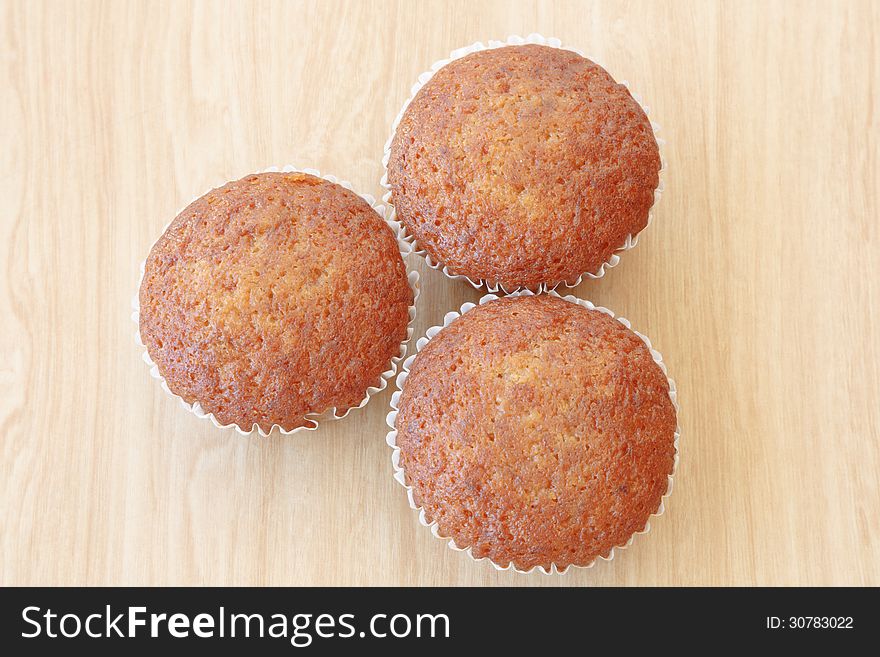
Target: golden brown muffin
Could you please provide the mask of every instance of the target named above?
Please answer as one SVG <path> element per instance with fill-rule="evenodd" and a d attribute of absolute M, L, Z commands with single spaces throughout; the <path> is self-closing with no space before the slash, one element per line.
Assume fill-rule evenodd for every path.
<path fill-rule="evenodd" d="M 376 385 L 405 338 L 413 295 L 394 234 L 380 216 L 358 195 L 326 180 L 302 173 L 268 173 L 251 175 L 207 193 L 181 212 L 150 251 L 139 295 L 141 338 L 172 392 L 214 414 L 218 421 L 250 430 L 255 423 L 265 432 L 276 424 L 286 430 L 313 423 L 304 416 L 335 407 L 339 413 L 362 402 L 368 387 Z"/>
<path fill-rule="evenodd" d="M 440 536 L 452 538 L 460 548 L 470 547 L 475 558 L 488 557 L 497 564 L 526 570 L 538 566 L 587 565 L 639 532 L 659 506 L 674 466 L 676 417 L 667 379 L 642 339 L 613 318 L 551 295 L 501 298 L 472 309 L 438 333 L 414 359 L 399 400 L 396 425 L 400 462 L 415 503 L 423 508 L 428 521 L 437 521 Z"/>
<path fill-rule="evenodd" d="M 660 152 L 647 116 L 625 87 L 616 83 L 604 69 L 571 51 L 536 45 L 523 45 L 484 50 L 446 64 L 419 91 L 403 115 L 392 141 L 387 175 L 397 215 L 422 248 L 453 273 L 504 285 L 507 289 L 572 281 L 584 273 L 595 273 L 627 239 L 645 228 L 659 181 Z"/>

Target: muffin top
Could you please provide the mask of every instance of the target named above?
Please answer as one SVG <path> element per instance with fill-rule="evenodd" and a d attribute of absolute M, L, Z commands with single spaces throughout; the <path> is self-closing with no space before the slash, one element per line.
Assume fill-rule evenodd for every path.
<path fill-rule="evenodd" d="M 266 432 L 275 424 L 286 430 L 314 423 L 304 416 L 334 407 L 340 412 L 361 403 L 369 387 L 377 384 L 405 339 L 413 295 L 394 234 L 381 217 L 358 195 L 323 179 L 300 173 L 268 173 L 251 175 L 205 194 L 181 211 L 154 246 L 147 259 L 139 295 L 141 339 L 170 389 L 189 403 L 198 402 L 220 422 L 251 430 L 255 424 Z"/>
<path fill-rule="evenodd" d="M 398 217 L 423 249 L 452 272 L 510 288 L 574 280 L 585 272 L 595 273 L 627 239 L 645 228 L 659 181 L 660 155 L 650 122 L 638 102 L 601 67 L 571 51 L 536 45 L 523 45 L 478 51 L 443 66 L 419 91 L 403 115 L 392 140 L 387 175 Z"/>
<path fill-rule="evenodd" d="M 400 463 L 416 504 L 424 509 L 427 520 L 437 522 L 440 535 L 454 539 L 457 545 L 503 566 L 513 563 L 517 568 L 586 565 L 628 540 L 658 508 L 674 466 L 676 413 L 669 395 L 668 380 L 641 338 L 610 316 L 549 295 L 502 298 L 471 309 L 442 330 L 416 356 L 402 390 L 396 424 Z"/>

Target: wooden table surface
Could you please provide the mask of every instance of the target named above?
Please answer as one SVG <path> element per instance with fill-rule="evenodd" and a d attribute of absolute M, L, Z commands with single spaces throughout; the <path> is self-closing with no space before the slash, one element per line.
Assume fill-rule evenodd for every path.
<path fill-rule="evenodd" d="M 0 189 L 4 203 L 0 224 L 0 584 L 431 585 L 880 585 L 880 159 L 878 97 L 880 90 L 880 6 L 877 2 L 465 3 L 364 2 L 266 3 L 3 2 L 0 12 Z M 246 439 L 190 415 L 151 379 L 132 338 L 130 303 L 138 282 L 138 264 L 177 209 L 212 186 L 273 165 L 313 166 L 352 181 L 358 190 L 380 194 L 381 153 L 392 121 L 418 74 L 460 45 L 535 31 L 590 53 L 643 96 L 666 141 L 666 190 L 638 247 L 602 280 L 584 282 L 574 292 L 630 318 L 661 350 L 680 391 L 681 461 L 666 514 L 612 562 L 559 577 L 501 572 L 449 549 L 420 526 L 393 474 L 385 438 L 389 391 L 374 397 L 368 407 L 314 433 Z M 481 293 L 414 262 L 424 278 L 416 334 Z"/>

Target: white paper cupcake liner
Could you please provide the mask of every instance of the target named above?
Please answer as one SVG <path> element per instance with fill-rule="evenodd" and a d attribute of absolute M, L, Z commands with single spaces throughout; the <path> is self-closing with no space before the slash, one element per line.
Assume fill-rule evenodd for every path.
<path fill-rule="evenodd" d="M 562 45 L 558 38 L 547 38 L 535 32 L 524 37 L 513 35 L 502 41 L 489 40 L 487 44 L 480 42 L 454 50 L 447 59 L 436 61 L 429 70 L 421 74 L 410 90 L 410 94 L 392 124 L 391 134 L 385 145 L 382 162 L 383 174 L 380 184 L 384 190 L 383 200 L 390 209 L 389 219 L 396 220 L 396 211 L 393 204 L 387 171 L 392 142 L 399 124 L 406 110 L 418 92 L 433 76 L 440 69 L 447 64 L 475 52 L 509 46 L 535 44 L 572 51 L 590 60 L 608 70 L 598 59 L 584 55 L 580 50 Z M 542 283 L 536 291 L 552 290 L 561 285 L 571 288 L 580 284 L 585 277 L 596 279 L 603 277 L 606 271 L 620 263 L 619 254 L 636 246 L 639 236 L 651 223 L 654 211 L 664 189 L 663 179 L 667 166 L 663 153 L 664 140 L 657 136 L 661 126 L 650 120 L 660 154 L 661 164 L 658 187 L 654 190 L 654 202 L 650 209 L 646 226 L 638 234 L 630 234 L 608 259 L 594 272 L 584 272 L 574 280 L 554 283 Z M 423 257 L 430 268 L 441 271 L 449 278 L 455 280 L 465 280 L 478 289 L 484 288 L 491 292 L 511 293 L 522 287 L 508 289 L 501 283 L 491 284 L 483 279 L 475 279 L 450 271 L 446 265 L 437 261 L 422 247 L 401 223 L 404 238 L 413 245 L 413 252 Z M 633 91 L 625 79 L 617 83 L 624 85 L 650 119 L 649 107 L 644 104 L 640 95 Z"/>
<path fill-rule="evenodd" d="M 413 301 L 409 308 L 409 319 L 405 338 L 400 345 L 399 354 L 391 359 L 389 368 L 381 373 L 375 385 L 369 387 L 360 403 L 345 410 L 340 414 L 335 406 L 319 413 L 309 413 L 304 416 L 308 424 L 290 430 L 286 430 L 274 423 L 267 433 L 255 423 L 250 430 L 243 429 L 236 424 L 223 424 L 211 413 L 206 412 L 198 402 L 190 404 L 170 390 L 156 363 L 151 359 L 139 331 L 139 293 L 144 273 L 146 260 L 141 262 L 138 289 L 132 300 L 132 318 L 137 328 L 134 334 L 135 343 L 143 349 L 142 359 L 149 366 L 151 376 L 159 381 L 165 392 L 181 402 L 184 407 L 201 419 L 209 419 L 218 429 L 234 429 L 241 435 L 248 436 L 257 433 L 264 438 L 277 429 L 282 435 L 288 435 L 303 431 L 315 431 L 321 422 L 345 418 L 352 410 L 364 407 L 368 402 L 371 396 L 385 389 L 390 379 L 394 377 L 407 352 L 407 346 L 413 334 L 413 325 L 416 315 L 416 302 L 420 293 L 419 272 L 410 269 L 406 259 L 412 251 L 412 247 L 404 237 L 402 227 L 390 216 L 385 207 L 369 194 L 359 194 L 348 181 L 341 180 L 332 175 L 323 175 L 318 170 L 309 168 L 304 169 L 287 165 L 283 167 L 271 167 L 257 173 L 281 172 L 286 173 L 298 172 L 316 176 L 356 193 L 368 203 L 391 228 L 397 240 L 400 252 L 408 271 L 408 282 L 413 292 Z M 168 222 L 162 230 L 163 235 L 172 222 Z M 193 197 L 191 203 L 202 196 Z"/>
<path fill-rule="evenodd" d="M 458 312 L 452 311 L 446 314 L 442 326 L 433 326 L 426 331 L 426 335 L 417 341 L 415 353 L 405 360 L 396 381 L 397 389 L 391 397 L 391 410 L 385 418 L 390 429 L 386 437 L 386 442 L 392 449 L 392 462 L 395 480 L 406 489 L 410 507 L 418 512 L 419 523 L 429 528 L 436 538 L 443 540 L 454 550 L 464 552 L 474 561 L 488 560 L 496 570 L 511 570 L 525 575 L 536 570 L 545 574 L 563 574 L 571 568 L 584 569 L 592 568 L 598 560 L 611 561 L 617 552 L 631 546 L 636 535 L 645 534 L 650 531 L 650 520 L 663 514 L 666 500 L 672 492 L 674 475 L 679 463 L 680 426 L 677 421 L 674 437 L 674 459 L 672 473 L 668 475 L 668 485 L 657 510 L 649 517 L 643 529 L 630 536 L 626 543 L 611 548 L 607 556 L 599 556 L 587 565 L 571 565 L 559 569 L 554 562 L 549 569 L 542 566 L 536 566 L 528 570 L 521 570 L 511 562 L 506 565 L 499 564 L 487 557 L 475 558 L 470 547 L 459 547 L 454 539 L 441 535 L 436 521 L 428 522 L 424 508 L 415 503 L 412 486 L 407 485 L 405 471 L 400 465 L 400 450 L 397 444 L 396 420 L 399 409 L 399 401 L 413 362 L 420 351 L 440 332 L 465 313 L 480 305 L 500 299 L 496 294 L 486 294 L 475 304 L 470 302 L 463 304 Z M 661 355 L 646 336 L 632 329 L 630 322 L 622 317 L 618 317 L 610 310 L 571 295 L 563 296 L 551 290 L 543 292 L 572 303 L 607 314 L 631 330 L 647 345 L 654 360 L 667 376 L 670 398 L 678 416 L 679 409 L 676 385 L 669 376 Z M 526 296 L 536 296 L 534 291 L 522 290 L 506 295 L 511 297 Z"/>

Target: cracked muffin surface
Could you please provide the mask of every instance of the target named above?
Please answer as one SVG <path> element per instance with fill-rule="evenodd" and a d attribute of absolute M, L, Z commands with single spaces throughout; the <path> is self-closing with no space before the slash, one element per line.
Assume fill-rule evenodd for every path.
<path fill-rule="evenodd" d="M 392 139 L 387 175 L 396 214 L 421 247 L 451 272 L 511 288 L 570 282 L 587 272 L 594 273 L 632 236 L 644 229 L 659 181 L 660 154 L 649 119 L 630 93 L 601 67 L 569 50 L 526 44 L 479 51 L 444 65 L 418 92 L 404 113 Z"/>
<path fill-rule="evenodd" d="M 337 184 L 304 173 L 265 173 L 247 176 L 209 192 L 186 207 L 168 227 L 149 253 L 139 294 L 141 338 L 170 390 L 191 404 L 197 402 L 223 424 L 236 424 L 244 430 L 314 426 L 308 416 L 336 407 L 338 413 L 361 403 L 369 386 L 377 385 L 405 339 L 413 295 L 394 233 L 363 198 Z"/>
<path fill-rule="evenodd" d="M 423 507 L 427 521 L 437 522 L 439 534 L 504 567 L 512 563 L 518 568 L 587 565 L 644 528 L 649 517 L 658 510 L 674 467 L 676 412 L 669 395 L 668 379 L 639 336 L 610 316 L 549 295 L 501 298 L 466 312 L 430 340 L 413 361 L 399 399 L 396 422 L 400 464 L 417 506 Z"/>

